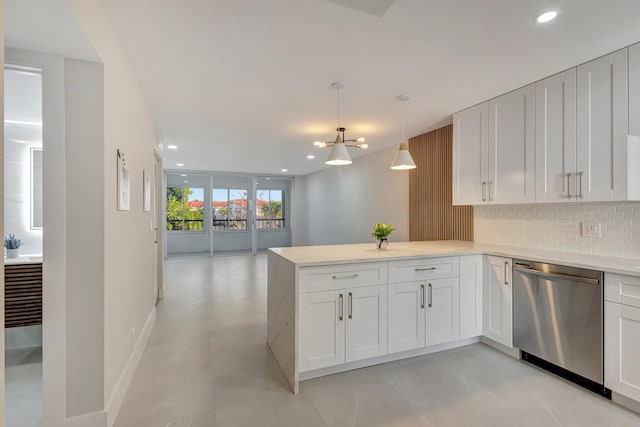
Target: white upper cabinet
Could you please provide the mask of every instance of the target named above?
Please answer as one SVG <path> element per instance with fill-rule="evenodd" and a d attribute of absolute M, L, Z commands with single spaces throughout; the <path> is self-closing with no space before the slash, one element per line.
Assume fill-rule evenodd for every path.
<path fill-rule="evenodd" d="M 623 49 L 577 67 L 577 198 L 586 201 L 599 201 L 628 200 L 627 147 L 629 124 L 628 49 Z"/>
<path fill-rule="evenodd" d="M 638 43 L 628 48 L 629 64 L 629 134 L 639 136 L 640 136 L 640 43 Z"/>
<path fill-rule="evenodd" d="M 627 140 L 627 164 L 628 200 L 640 200 L 640 43 L 631 46 L 628 50 L 629 58 L 629 74 L 628 78 L 629 84 L 629 134 Z"/>
<path fill-rule="evenodd" d="M 505 204 L 528 203 L 535 201 L 535 85 L 531 85 L 454 114 L 453 185 L 453 205 Z"/>
<path fill-rule="evenodd" d="M 576 69 L 574 68 L 543 80 L 536 83 L 536 202 L 564 202 L 575 199 L 576 169 Z"/>
<path fill-rule="evenodd" d="M 640 199 L 640 44 L 636 44 L 496 98 L 490 101 L 454 114 L 453 205 L 510 204 L 568 202 L 627 201 Z"/>
<path fill-rule="evenodd" d="M 488 199 L 489 203 L 504 204 L 529 203 L 535 202 L 535 85 L 529 85 L 489 101 L 489 178 L 487 186 Z"/>
<path fill-rule="evenodd" d="M 453 205 L 475 205 L 487 203 L 488 159 L 488 103 L 484 103 L 454 114 L 453 119 L 454 124 L 453 133 Z"/>

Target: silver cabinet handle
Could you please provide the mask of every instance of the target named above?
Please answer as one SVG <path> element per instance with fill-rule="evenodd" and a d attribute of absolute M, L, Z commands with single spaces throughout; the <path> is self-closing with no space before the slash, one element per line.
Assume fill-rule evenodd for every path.
<path fill-rule="evenodd" d="M 489 181 L 489 201 L 493 201 L 493 189 L 494 191 L 493 181 Z"/>
<path fill-rule="evenodd" d="M 348 314 L 349 319 L 350 319 L 354 318 L 352 316 L 352 294 L 353 293 L 349 292 L 348 297 L 348 301 L 349 305 Z"/>
<path fill-rule="evenodd" d="M 356 273 L 355 274 L 344 276 L 335 276 L 337 275 L 332 276 L 332 279 L 335 280 L 350 279 L 354 279 L 358 277 L 360 275 Z"/>
<path fill-rule="evenodd" d="M 343 303 L 343 293 L 339 294 L 339 320 L 342 321 L 343 319 L 344 304 Z"/>
<path fill-rule="evenodd" d="M 584 172 L 580 171 L 582 172 L 578 172 L 577 174 L 579 178 L 579 192 L 577 196 L 578 198 L 582 198 L 584 197 L 583 190 L 583 176 Z"/>
<path fill-rule="evenodd" d="M 431 283 L 428 284 L 429 294 L 428 303 L 428 307 L 432 307 L 432 299 L 433 295 L 432 294 L 433 288 Z"/>
<path fill-rule="evenodd" d="M 482 201 L 485 202 L 486 202 L 487 198 L 486 197 L 486 187 L 487 183 L 486 182 L 482 182 Z"/>
<path fill-rule="evenodd" d="M 509 261 L 505 261 L 504 272 L 504 283 L 505 285 L 509 285 L 508 276 L 508 271 Z"/>
<path fill-rule="evenodd" d="M 572 197 L 571 192 L 570 182 L 571 182 L 572 173 L 567 173 L 565 175 L 567 179 L 567 198 L 569 198 L 570 199 Z"/>
<path fill-rule="evenodd" d="M 429 271 L 433 271 L 437 269 L 436 267 L 430 267 L 428 268 L 415 268 L 415 272 Z"/>
<path fill-rule="evenodd" d="M 425 307 L 425 285 L 423 284 L 420 285 L 421 291 L 421 308 L 424 309 Z"/>

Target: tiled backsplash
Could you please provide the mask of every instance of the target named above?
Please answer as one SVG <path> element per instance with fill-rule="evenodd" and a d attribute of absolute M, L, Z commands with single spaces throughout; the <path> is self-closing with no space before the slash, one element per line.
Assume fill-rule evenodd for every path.
<path fill-rule="evenodd" d="M 596 203 L 531 205 L 479 206 L 474 207 L 475 242 L 499 244 L 591 254 L 621 257 L 640 258 L 640 202 L 620 202 L 616 203 Z M 601 238 L 581 237 L 581 222 L 593 222 L 601 224 Z"/>

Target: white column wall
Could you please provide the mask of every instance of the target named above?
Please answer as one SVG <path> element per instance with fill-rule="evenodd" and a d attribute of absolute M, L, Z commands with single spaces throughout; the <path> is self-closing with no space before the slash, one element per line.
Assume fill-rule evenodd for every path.
<path fill-rule="evenodd" d="M 128 386 L 127 369 L 134 347 L 154 309 L 156 298 L 154 291 L 154 237 L 152 212 L 143 212 L 143 169 L 152 174 L 155 166 L 154 147 L 156 140 L 156 127 L 152 114 L 135 76 L 129 65 L 119 40 L 113 31 L 100 0 L 66 0 L 66 4 L 104 64 L 104 149 L 99 156 L 104 171 L 102 185 L 104 209 L 104 272 L 104 383 L 99 385 L 103 389 L 104 401 L 103 407 L 112 412 L 118 410 L 120 393 Z M 118 212 L 116 194 L 116 153 L 118 149 L 124 151 L 131 174 L 131 210 Z M 109 420 L 114 415 L 109 412 Z"/>

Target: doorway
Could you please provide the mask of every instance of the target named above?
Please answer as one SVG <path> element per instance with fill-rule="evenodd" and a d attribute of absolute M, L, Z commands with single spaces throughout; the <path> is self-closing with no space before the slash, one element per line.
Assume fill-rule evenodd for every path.
<path fill-rule="evenodd" d="M 5 423 L 10 426 L 42 424 L 42 316 L 43 300 L 42 296 L 43 268 L 43 174 L 42 71 L 37 68 L 5 63 L 4 83 L 5 93 L 4 106 L 5 110 L 4 131 L 5 142 L 4 157 L 4 206 L 5 252 L 4 257 L 5 279 Z"/>

